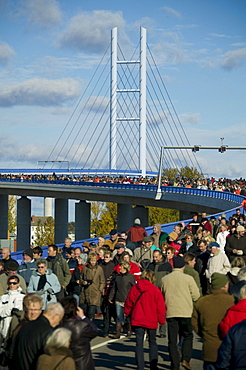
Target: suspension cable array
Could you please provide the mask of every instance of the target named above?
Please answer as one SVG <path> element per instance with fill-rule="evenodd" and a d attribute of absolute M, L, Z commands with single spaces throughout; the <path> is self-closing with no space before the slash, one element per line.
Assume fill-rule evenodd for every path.
<path fill-rule="evenodd" d="M 50 163 L 54 164 L 60 161 L 61 165 L 65 161 L 69 161 L 70 167 L 77 170 L 94 169 L 111 169 L 109 152 L 110 146 L 110 74 L 111 58 L 109 54 L 110 44 L 106 50 L 60 134 L 43 167 Z M 157 172 L 158 168 L 160 148 L 164 146 L 191 146 L 175 108 L 149 46 L 147 45 L 146 65 L 147 69 L 146 74 L 146 167 L 148 171 Z M 117 118 L 116 141 L 113 154 L 116 159 L 116 169 L 120 171 L 130 171 L 139 170 L 139 147 L 140 135 L 139 108 L 140 94 L 139 83 L 140 79 L 139 62 L 139 44 L 132 53 L 131 59 L 127 60 L 119 44 L 117 43 L 118 50 L 117 55 L 117 91 L 121 93 L 117 97 Z M 176 150 L 167 152 L 164 160 L 163 167 L 168 169 L 173 168 L 181 168 L 186 166 L 196 168 L 202 173 L 201 168 L 195 156 L 188 151 Z"/>

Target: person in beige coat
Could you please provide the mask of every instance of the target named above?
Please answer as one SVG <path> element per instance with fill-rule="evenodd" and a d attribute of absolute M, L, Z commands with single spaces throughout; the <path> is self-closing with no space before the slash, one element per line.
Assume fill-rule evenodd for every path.
<path fill-rule="evenodd" d="M 199 299 L 200 293 L 193 277 L 183 273 L 184 272 L 185 262 L 181 256 L 173 257 L 174 270 L 170 273 L 162 278 L 162 282 L 161 289 L 164 295 L 167 310 L 166 315 L 168 326 L 168 348 L 171 361 L 171 366 L 173 370 L 178 370 L 180 367 L 180 358 L 177 346 L 177 339 L 180 332 L 183 334 L 182 356 L 181 361 L 182 366 L 189 370 L 191 369 L 190 363 L 189 363 L 192 356 L 192 342 L 193 338 L 191 320 L 193 309 L 193 303 Z"/>
<path fill-rule="evenodd" d="M 94 252 L 90 252 L 88 258 L 88 264 L 83 267 L 81 278 L 81 284 L 82 288 L 80 298 L 80 302 L 87 316 L 93 321 L 97 308 L 100 304 L 100 299 L 103 293 L 106 284 L 104 274 L 102 267 L 98 265 L 97 260 L 97 254 Z"/>
<path fill-rule="evenodd" d="M 63 370 L 76 370 L 74 359 L 73 361 L 71 350 L 68 348 L 70 344 L 71 335 L 71 331 L 65 328 L 57 328 L 48 339 L 45 346 L 44 350 L 45 354 L 43 354 L 39 357 L 37 365 L 37 370 L 46 370 L 50 369 Z"/>

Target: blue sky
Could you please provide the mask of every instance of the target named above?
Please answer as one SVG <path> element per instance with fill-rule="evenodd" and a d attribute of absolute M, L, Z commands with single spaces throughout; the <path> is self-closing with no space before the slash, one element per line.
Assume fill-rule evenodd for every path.
<path fill-rule="evenodd" d="M 196 0 L 150 1 L 144 0 L 126 1 L 36 0 L 0 0 L 0 145 L 0 168 L 35 168 L 38 160 L 46 160 L 85 88 L 86 84 L 97 66 L 110 41 L 110 31 L 113 27 L 118 26 L 119 43 L 126 52 L 131 52 L 139 42 L 139 26 L 147 28 L 147 41 L 190 142 L 204 146 L 219 145 L 221 136 L 225 138 L 224 143 L 230 146 L 245 146 L 246 140 L 245 78 L 246 74 L 246 25 L 245 21 L 246 7 L 246 0 Z M 229 151 L 224 154 L 208 151 L 200 151 L 196 156 L 204 172 L 211 176 L 245 177 L 246 152 Z"/>

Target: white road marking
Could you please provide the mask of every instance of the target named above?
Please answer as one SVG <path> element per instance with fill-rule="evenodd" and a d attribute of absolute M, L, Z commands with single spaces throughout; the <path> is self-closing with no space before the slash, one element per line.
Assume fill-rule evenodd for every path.
<path fill-rule="evenodd" d="M 97 345 L 91 347 L 91 350 L 94 350 L 101 347 L 114 342 L 119 340 L 120 339 L 124 338 L 126 337 L 122 335 L 119 339 L 111 339 Z"/>

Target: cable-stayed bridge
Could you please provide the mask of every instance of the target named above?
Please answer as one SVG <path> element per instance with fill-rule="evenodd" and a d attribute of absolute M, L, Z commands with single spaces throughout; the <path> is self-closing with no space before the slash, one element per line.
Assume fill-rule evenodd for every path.
<path fill-rule="evenodd" d="M 41 158 L 38 167 L 43 170 L 59 168 L 64 170 L 70 168 L 75 172 L 85 173 L 92 170 L 95 172 L 104 170 L 117 172 L 130 173 L 134 171 L 144 176 L 150 173 L 157 173 L 160 155 L 160 149 L 163 145 L 176 147 L 190 145 L 189 141 L 164 82 L 164 78 L 159 71 L 150 48 L 147 43 L 146 29 L 141 28 L 140 41 L 128 59 L 117 40 L 117 27 L 111 33 L 111 43 L 108 47 L 66 124 L 57 139 L 52 150 L 46 158 Z M 181 168 L 186 166 L 196 168 L 202 173 L 200 166 L 194 154 L 186 150 L 177 149 L 172 152 L 168 152 L 163 163 L 164 168 Z"/>
<path fill-rule="evenodd" d="M 112 30 L 111 44 L 106 51 L 65 126 L 58 137 L 52 150 L 45 159 L 41 158 L 36 169 L 8 169 L 0 172 L 34 173 L 79 174 L 99 174 L 141 176 L 154 176 L 164 168 L 181 168 L 186 166 L 196 168 L 203 173 L 193 151 L 188 150 L 191 146 L 165 85 L 146 40 L 146 30 L 141 28 L 140 42 L 130 57 L 126 58 L 117 40 L 117 29 Z M 148 214 L 143 206 L 149 205 L 190 211 L 207 209 L 209 213 L 235 207 L 241 204 L 242 197 L 214 192 L 199 191 L 199 189 L 170 188 L 166 189 L 159 187 L 160 192 L 157 200 L 157 186 L 133 187 L 125 185 L 60 183 L 49 181 L 10 181 L 0 181 L 0 203 L 2 211 L 0 215 L 0 238 L 6 238 L 8 227 L 8 195 L 12 194 L 21 196 L 17 203 L 17 244 L 19 250 L 27 248 L 30 242 L 31 201 L 26 196 L 38 196 L 55 198 L 55 242 L 60 244 L 67 235 L 68 211 L 68 199 L 78 199 L 75 209 L 76 239 L 89 238 L 90 231 L 90 201 L 96 200 L 116 202 L 118 206 L 118 227 L 122 230 L 128 230 L 136 216 L 146 220 L 143 224 L 147 225 Z M 174 150 L 167 150 L 164 159 L 159 155 L 162 147 L 169 147 Z M 140 206 L 133 209 L 132 204 Z"/>

